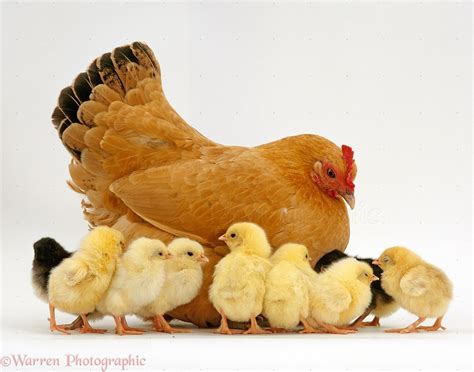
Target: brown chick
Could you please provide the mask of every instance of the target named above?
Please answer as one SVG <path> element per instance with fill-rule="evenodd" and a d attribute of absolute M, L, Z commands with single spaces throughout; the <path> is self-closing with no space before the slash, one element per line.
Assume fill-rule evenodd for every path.
<path fill-rule="evenodd" d="M 53 113 L 53 120 L 62 141 L 74 158 L 69 168 L 72 179 L 71 188 L 87 196 L 83 204 L 86 219 L 93 225 L 105 224 L 121 230 L 128 240 L 142 236 L 160 239 L 167 243 L 177 236 L 187 237 L 213 248 L 219 246 L 218 238 L 228 226 L 240 220 L 256 222 L 265 229 L 273 246 L 279 246 L 289 241 L 297 241 L 307 246 L 314 263 L 323 254 L 332 249 L 344 250 L 349 240 L 349 219 L 344 201 L 354 208 L 354 181 L 356 170 L 352 149 L 346 145 L 339 146 L 320 136 L 307 134 L 290 137 L 252 148 L 220 145 L 208 139 L 185 122 L 167 102 L 162 89 L 160 68 L 152 51 L 143 43 L 136 42 L 100 56 L 60 94 L 57 106 Z M 214 265 L 222 256 L 205 253 L 211 259 L 204 272 L 204 285 L 197 299 L 172 314 L 201 326 L 217 321 L 218 315 L 207 299 L 207 288 Z"/>
<path fill-rule="evenodd" d="M 417 320 L 405 328 L 385 330 L 386 332 L 397 333 L 412 333 L 420 330 L 435 331 L 441 328 L 445 329 L 441 323 L 443 317 L 446 313 L 452 297 L 452 284 L 443 271 L 425 261 L 415 253 L 404 247 L 393 247 L 385 250 L 373 263 L 380 266 L 383 271 L 381 279 L 382 287 L 401 307 L 418 316 Z M 428 318 L 437 318 L 433 326 L 420 326 Z"/>

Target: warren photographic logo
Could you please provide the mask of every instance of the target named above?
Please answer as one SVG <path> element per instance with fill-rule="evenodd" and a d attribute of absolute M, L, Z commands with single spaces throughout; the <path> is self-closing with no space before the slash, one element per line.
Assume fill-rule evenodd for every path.
<path fill-rule="evenodd" d="M 17 369 L 24 367 L 33 367 L 44 368 L 50 370 L 56 368 L 61 368 L 86 367 L 92 370 L 99 370 L 103 372 L 110 370 L 125 370 L 130 367 L 142 367 L 146 366 L 146 358 L 136 355 L 129 355 L 126 357 L 113 357 L 91 356 L 85 356 L 78 354 L 65 354 L 60 357 L 38 357 L 27 354 L 9 354 L 0 358 L 0 366 L 4 368 L 11 367 Z"/>

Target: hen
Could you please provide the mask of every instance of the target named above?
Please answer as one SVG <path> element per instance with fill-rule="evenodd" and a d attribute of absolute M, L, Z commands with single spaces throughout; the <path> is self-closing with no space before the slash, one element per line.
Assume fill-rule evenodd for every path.
<path fill-rule="evenodd" d="M 352 149 L 344 145 L 340 147 L 320 136 L 307 134 L 289 137 L 253 148 L 220 145 L 208 139 L 185 122 L 173 109 L 164 96 L 159 65 L 152 51 L 143 43 L 135 42 L 105 54 L 93 61 L 86 72 L 79 74 L 71 85 L 61 91 L 52 119 L 63 143 L 72 155 L 69 186 L 86 197 L 82 204 L 85 216 L 91 225 L 108 225 L 120 230 L 128 241 L 143 236 L 169 241 L 181 235 L 198 241 L 205 246 L 210 262 L 205 268 L 203 286 L 199 296 L 189 304 L 175 310 L 171 315 L 200 326 L 216 326 L 220 317 L 207 298 L 208 287 L 212 279 L 213 267 L 228 250 L 220 245 L 218 239 L 233 222 L 249 221 L 259 224 L 267 231 L 272 247 L 293 241 L 306 245 L 314 262 L 325 253 L 333 249 L 345 250 L 349 237 L 349 221 L 344 199 L 353 208 L 356 170 Z"/>

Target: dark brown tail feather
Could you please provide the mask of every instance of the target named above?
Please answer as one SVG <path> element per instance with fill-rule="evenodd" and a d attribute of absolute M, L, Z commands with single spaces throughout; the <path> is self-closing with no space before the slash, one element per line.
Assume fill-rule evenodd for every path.
<path fill-rule="evenodd" d="M 64 132 L 71 124 L 75 123 L 82 124 L 77 115 L 78 109 L 83 102 L 88 101 L 94 87 L 101 84 L 105 84 L 116 92 L 123 98 L 128 90 L 135 86 L 127 86 L 127 64 L 132 63 L 148 68 L 152 68 L 156 74 L 160 73 L 158 62 L 150 48 L 146 44 L 139 42 L 135 42 L 131 44 L 116 48 L 110 53 L 106 53 L 93 61 L 85 72 L 78 75 L 71 86 L 64 88 L 61 92 L 58 99 L 58 103 L 52 114 L 52 121 L 61 139 Z M 72 155 L 78 160 L 80 160 L 81 152 L 75 149 L 71 148 L 65 144 L 65 146 Z"/>

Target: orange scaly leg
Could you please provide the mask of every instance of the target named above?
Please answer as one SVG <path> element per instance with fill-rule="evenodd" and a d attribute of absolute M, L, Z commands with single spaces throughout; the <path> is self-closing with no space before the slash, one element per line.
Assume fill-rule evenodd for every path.
<path fill-rule="evenodd" d="M 131 331 L 138 332 L 142 333 L 145 332 L 145 329 L 139 328 L 135 328 L 131 327 L 130 328 L 128 324 L 125 316 L 122 316 L 121 318 L 122 326 L 125 331 Z"/>
<path fill-rule="evenodd" d="M 159 321 L 162 327 L 162 332 L 169 333 L 191 333 L 191 330 L 174 328 L 169 325 L 169 324 L 163 316 L 164 315 L 157 315 Z"/>
<path fill-rule="evenodd" d="M 257 322 L 255 317 L 251 317 L 250 320 L 251 324 L 250 327 L 242 334 L 269 334 L 273 332 L 266 330 L 265 330 L 261 328 L 260 327 Z"/>
<path fill-rule="evenodd" d="M 123 321 L 121 316 L 114 316 L 114 320 L 116 325 L 115 332 L 117 334 L 122 336 L 123 335 L 141 335 L 144 333 L 131 330 L 125 329 L 123 325 Z"/>
<path fill-rule="evenodd" d="M 218 329 L 216 329 L 215 333 L 229 335 L 243 333 L 239 330 L 232 330 L 229 328 L 226 315 L 221 311 L 218 311 L 221 316 L 221 321 L 220 325 Z"/>
<path fill-rule="evenodd" d="M 310 334 L 319 333 L 323 333 L 323 332 L 319 330 L 312 327 L 307 321 L 304 317 L 300 317 L 300 322 L 303 324 L 304 328 L 304 329 L 298 332 L 301 334 Z"/>
<path fill-rule="evenodd" d="M 408 326 L 404 328 L 397 329 L 393 329 L 385 330 L 385 332 L 390 333 L 413 333 L 418 332 L 418 328 L 417 328 L 420 324 L 426 320 L 426 317 L 419 317 L 417 320 Z"/>
<path fill-rule="evenodd" d="M 358 331 L 354 329 L 347 329 L 341 328 L 322 322 L 317 322 L 317 325 L 322 328 L 327 332 L 325 333 L 338 334 L 348 334 L 355 333 Z"/>
<path fill-rule="evenodd" d="M 446 330 L 446 328 L 441 324 L 443 317 L 440 317 L 436 319 L 435 323 L 431 326 L 421 326 L 417 327 L 418 330 L 431 331 L 436 331 L 439 329 Z"/>
<path fill-rule="evenodd" d="M 60 326 L 56 324 L 55 313 L 55 308 L 50 302 L 49 306 L 50 316 L 49 320 L 50 324 L 50 330 L 51 332 L 56 331 L 68 335 L 70 335 L 71 334 L 65 330 L 64 326 Z"/>
<path fill-rule="evenodd" d="M 376 316 L 374 316 L 373 320 L 369 322 L 362 322 L 361 325 L 363 327 L 380 327 L 380 318 Z"/>
<path fill-rule="evenodd" d="M 87 318 L 87 316 L 88 315 L 84 314 L 79 315 L 81 316 L 83 322 L 83 326 L 80 331 L 81 334 L 91 333 L 95 333 L 102 334 L 107 332 L 107 330 L 103 329 L 96 329 L 91 326 Z"/>
<path fill-rule="evenodd" d="M 363 322 L 373 309 L 374 308 L 370 307 L 366 309 L 363 314 L 356 319 L 350 326 L 350 327 L 355 329 L 359 327 L 364 326 L 364 322 Z"/>

